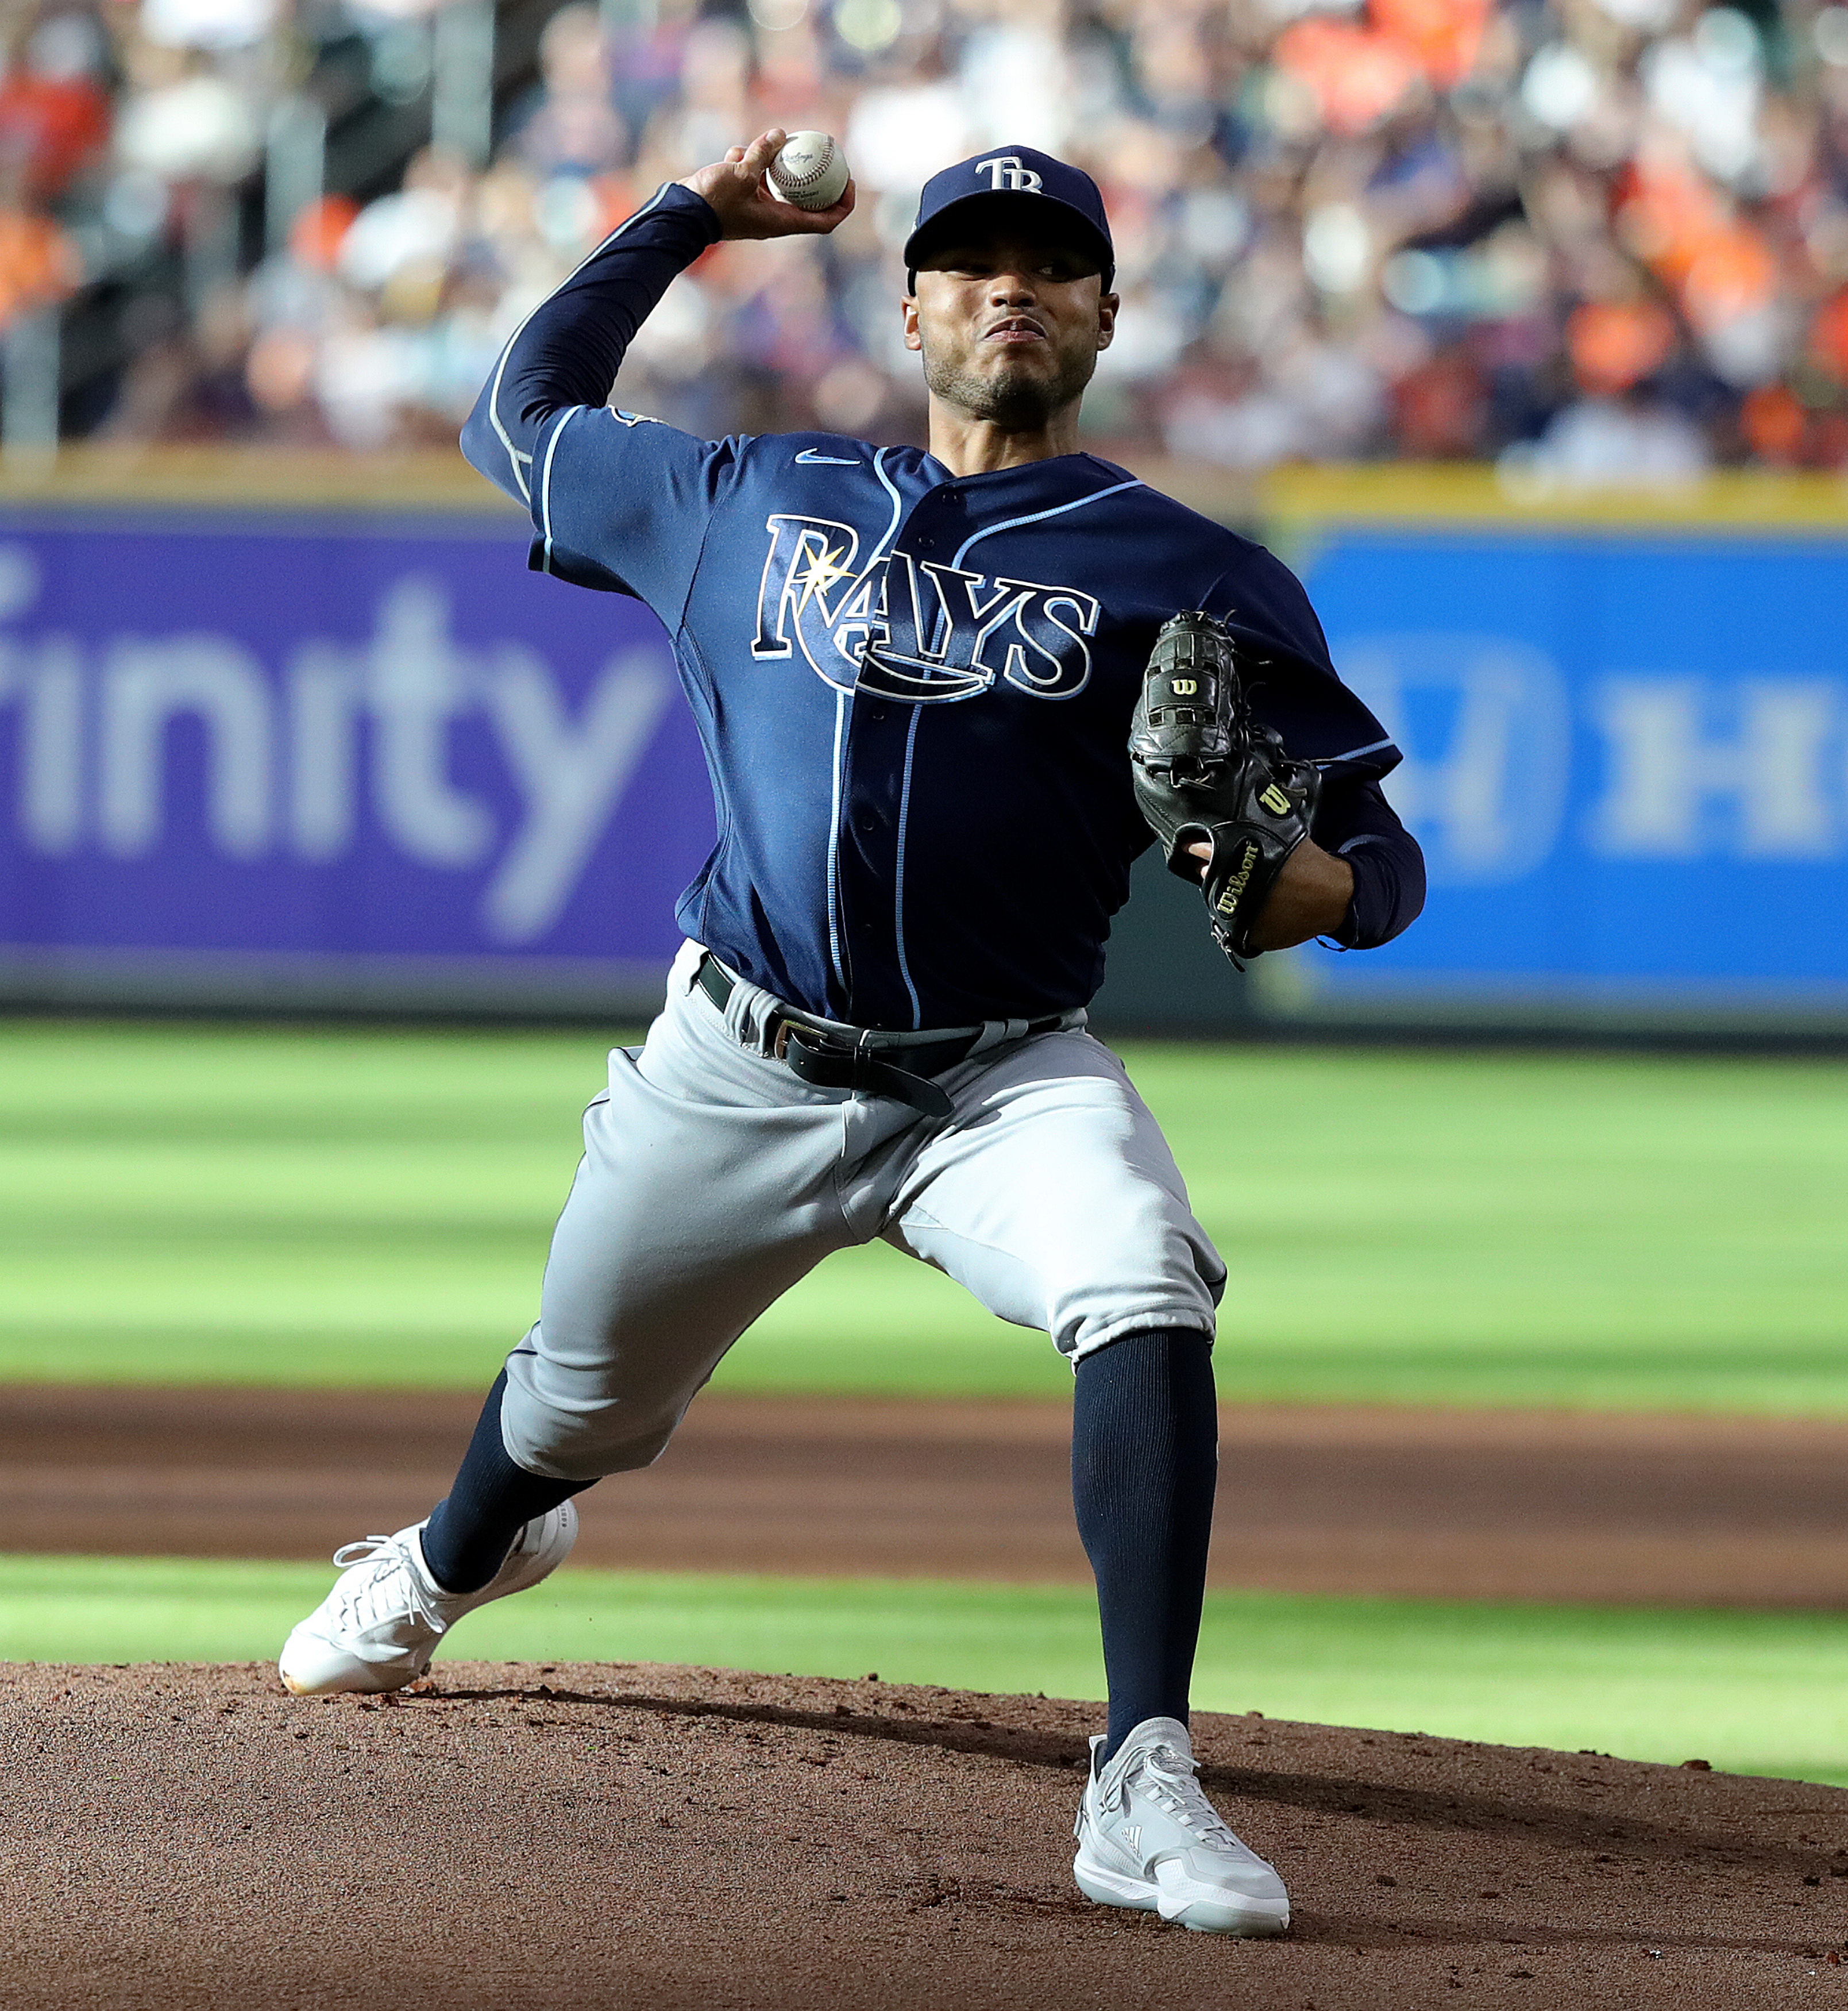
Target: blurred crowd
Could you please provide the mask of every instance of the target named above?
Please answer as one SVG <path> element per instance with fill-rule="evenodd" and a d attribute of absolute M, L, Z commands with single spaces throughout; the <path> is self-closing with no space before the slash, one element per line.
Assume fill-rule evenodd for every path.
<path fill-rule="evenodd" d="M 1516 479 L 1674 482 L 1730 463 L 1848 468 L 1848 5 L 1612 0 L 769 0 L 722 9 L 681 0 L 565 5 L 542 29 L 535 78 L 499 105 L 485 162 L 426 145 L 369 201 L 311 190 L 282 232 L 252 223 L 278 124 L 329 86 L 409 104 L 428 89 L 432 23 L 415 0 L 55 0 L 13 23 L 0 100 L 0 311 L 11 319 L 106 300 L 120 353 L 87 399 L 66 397 L 66 428 L 120 439 L 235 437 L 371 447 L 450 440 L 503 340 L 531 305 L 649 193 L 772 122 L 840 135 L 861 191 L 858 212 L 830 240 L 718 246 L 673 287 L 635 342 L 622 401 L 706 434 L 816 425 L 882 440 L 919 436 L 919 368 L 899 342 L 900 246 L 923 178 L 976 148 L 1013 140 L 1079 161 L 1103 184 L 1118 244 L 1121 328 L 1086 408 L 1100 450 L 1164 450 L 1247 471 L 1301 460 L 1484 458 Z"/>

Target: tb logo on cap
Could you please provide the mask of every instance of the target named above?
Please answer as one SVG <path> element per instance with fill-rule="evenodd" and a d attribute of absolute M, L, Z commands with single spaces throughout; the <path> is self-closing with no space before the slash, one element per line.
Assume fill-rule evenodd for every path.
<path fill-rule="evenodd" d="M 989 173 L 993 192 L 1040 192 L 1043 185 L 1041 175 L 1026 167 L 1017 156 L 997 156 L 976 162 L 976 173 Z"/>

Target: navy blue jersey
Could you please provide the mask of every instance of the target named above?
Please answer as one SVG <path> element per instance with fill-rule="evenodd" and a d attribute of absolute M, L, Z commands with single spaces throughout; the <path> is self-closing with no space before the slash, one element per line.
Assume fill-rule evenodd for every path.
<path fill-rule="evenodd" d="M 706 440 L 605 404 L 630 336 L 674 276 L 716 238 L 716 218 L 702 198 L 671 183 L 626 224 L 515 334 L 463 433 L 468 458 L 532 510 L 535 566 L 577 584 L 635 595 L 662 619 L 702 735 L 717 807 L 717 845 L 676 912 L 681 927 L 743 975 L 807 1011 L 876 1028 L 914 1028 L 1040 1015 L 1085 1004 L 1100 983 L 1110 918 L 1126 899 L 1130 863 L 1152 840 L 1132 797 L 1128 727 L 1157 627 L 1178 609 L 1202 608 L 1228 619 L 1263 716 L 1295 754 L 1323 767 L 1339 828 L 1316 835 L 1350 856 L 1358 891 L 1343 938 L 1359 945 L 1403 927 L 1423 895 L 1416 851 L 1375 786 L 1399 757 L 1378 723 L 1334 674 L 1320 625 L 1298 581 L 1272 555 L 1089 454 L 962 476 L 922 451 L 818 433 Z"/>

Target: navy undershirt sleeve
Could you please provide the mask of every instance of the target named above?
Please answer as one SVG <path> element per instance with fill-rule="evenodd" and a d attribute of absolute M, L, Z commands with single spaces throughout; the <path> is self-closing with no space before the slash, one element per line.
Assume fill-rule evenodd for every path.
<path fill-rule="evenodd" d="M 1354 892 L 1346 917 L 1333 938 L 1346 949 L 1366 949 L 1381 945 L 1402 932 L 1420 913 L 1426 895 L 1426 874 L 1421 849 L 1388 803 L 1377 781 L 1338 779 L 1326 786 L 1314 823 L 1312 836 L 1324 849 L 1345 860 L 1354 874 Z"/>

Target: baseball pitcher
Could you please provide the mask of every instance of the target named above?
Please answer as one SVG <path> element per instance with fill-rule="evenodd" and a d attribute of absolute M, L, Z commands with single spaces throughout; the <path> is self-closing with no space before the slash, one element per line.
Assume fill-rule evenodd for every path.
<path fill-rule="evenodd" d="M 1289 1902 L 1275 1870 L 1230 1831 L 1198 1786 L 1186 1722 L 1217 1471 L 1212 1339 L 1227 1267 L 1196 1220 L 1167 1144 L 1117 1058 L 1085 1030 L 1133 859 L 1154 839 L 1203 895 L 1203 924 L 1240 960 L 1319 936 L 1363 949 L 1403 930 L 1423 902 L 1422 860 L 1378 788 L 1398 753 L 1338 678 L 1302 588 L 1275 557 L 1079 447 L 1080 399 L 1116 325 L 1113 244 L 1100 192 L 1084 173 L 1024 145 L 996 148 L 939 173 L 923 188 L 900 311 L 930 395 L 928 451 L 819 433 L 703 440 L 611 403 L 627 343 L 675 277 L 716 241 L 833 230 L 855 198 L 814 213 L 780 201 L 765 175 L 784 136 L 775 130 L 654 196 L 526 320 L 501 356 L 463 435 L 467 457 L 531 511 L 531 566 L 577 586 L 638 597 L 665 625 L 713 778 L 718 842 L 677 909 L 686 941 L 645 1044 L 614 1052 L 548 1258 L 536 1324 L 511 1352 L 449 1495 L 421 1524 L 338 1553 L 344 1573 L 282 1652 L 283 1680 L 300 1695 L 393 1689 L 416 1678 L 456 1620 L 550 1573 L 571 1547 L 578 1491 L 656 1459 L 725 1351 L 768 1305 L 830 1251 L 877 1237 L 950 1274 L 1000 1319 L 1044 1331 L 1075 1369 L 1073 1474 L 1077 1522 L 1096 1579 L 1110 1705 L 1077 1819 L 1076 1880 L 1092 1899 L 1235 1935 L 1283 1932 Z"/>

